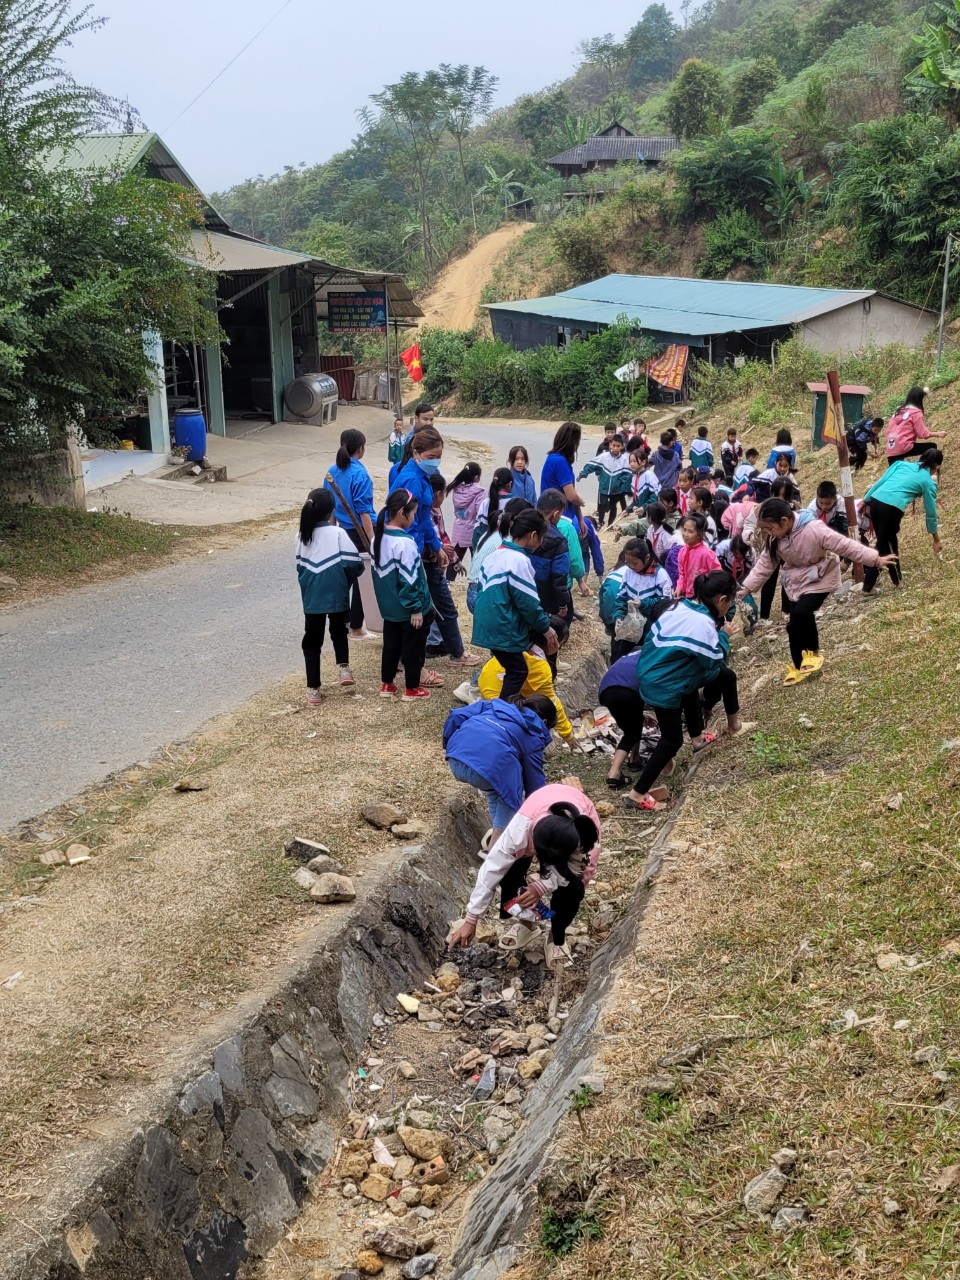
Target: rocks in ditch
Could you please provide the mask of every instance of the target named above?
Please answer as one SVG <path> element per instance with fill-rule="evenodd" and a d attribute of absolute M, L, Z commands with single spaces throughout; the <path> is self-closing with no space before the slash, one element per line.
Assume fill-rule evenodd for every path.
<path fill-rule="evenodd" d="M 776 1214 L 771 1225 L 773 1231 L 782 1234 L 786 1234 L 800 1228 L 804 1223 L 807 1217 L 806 1208 L 789 1206 L 779 1209 Z"/>
<path fill-rule="evenodd" d="M 387 1199 L 391 1192 L 393 1184 L 389 1178 L 382 1174 L 375 1172 L 369 1174 L 360 1185 L 359 1190 L 362 1196 L 374 1202 L 381 1203 Z"/>
<path fill-rule="evenodd" d="M 383 1271 L 385 1264 L 377 1253 L 369 1249 L 362 1249 L 357 1252 L 356 1264 L 357 1270 L 363 1275 L 376 1275 Z"/>
<path fill-rule="evenodd" d="M 427 1130 L 434 1130 L 436 1126 L 436 1118 L 435 1113 L 419 1109 L 407 1109 L 405 1117 L 407 1125 L 414 1129 Z"/>
<path fill-rule="evenodd" d="M 400 1271 L 404 1280 L 420 1280 L 433 1273 L 439 1263 L 439 1256 L 433 1253 L 427 1252 L 414 1257 L 404 1264 Z"/>
<path fill-rule="evenodd" d="M 302 864 L 308 864 L 313 860 L 321 856 L 331 858 L 331 853 L 328 847 L 320 843 L 301 837 L 294 837 L 284 843 L 284 853 Z"/>
<path fill-rule="evenodd" d="M 389 830 L 399 824 L 407 823 L 407 815 L 395 806 L 386 802 L 372 802 L 363 806 L 361 813 L 362 817 L 371 825 L 380 830 Z"/>
<path fill-rule="evenodd" d="M 329 873 L 338 874 L 343 874 L 344 870 L 343 866 L 334 858 L 330 855 L 326 853 L 315 856 L 306 865 L 307 870 L 317 875 Z"/>
<path fill-rule="evenodd" d="M 421 1205 L 418 1213 L 422 1216 L 422 1210 L 430 1211 L 434 1210 L 442 1204 L 443 1194 L 440 1184 L 428 1184 L 421 1187 Z"/>
<path fill-rule="evenodd" d="M 398 1074 L 405 1080 L 412 1080 L 416 1078 L 417 1074 L 416 1070 L 409 1062 L 405 1060 L 398 1063 L 397 1068 Z"/>
<path fill-rule="evenodd" d="M 317 877 L 317 882 L 310 888 L 310 895 L 313 900 L 324 904 L 343 903 L 355 900 L 356 892 L 353 883 L 348 877 L 334 873 L 325 873 Z"/>
<path fill-rule="evenodd" d="M 405 1261 L 414 1257 L 417 1253 L 417 1240 L 415 1236 L 398 1228 L 383 1228 L 367 1233 L 363 1238 L 363 1248 L 375 1251 L 379 1256 Z"/>
<path fill-rule="evenodd" d="M 420 1161 L 428 1162 L 440 1157 L 449 1160 L 453 1154 L 452 1142 L 448 1135 L 435 1131 L 401 1124 L 397 1131 L 401 1141 L 409 1154 Z"/>
<path fill-rule="evenodd" d="M 415 821 L 397 822 L 391 826 L 391 833 L 398 838 L 404 840 L 413 840 L 426 834 L 427 829 L 424 823 Z"/>

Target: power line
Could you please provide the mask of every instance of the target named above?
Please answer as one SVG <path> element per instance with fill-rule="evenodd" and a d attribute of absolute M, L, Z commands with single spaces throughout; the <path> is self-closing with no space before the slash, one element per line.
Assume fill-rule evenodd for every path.
<path fill-rule="evenodd" d="M 272 23 L 292 4 L 294 0 L 284 0 L 280 7 L 214 77 L 195 96 L 183 109 L 180 113 L 161 130 L 160 134 L 166 134 L 213 86 L 255 42 Z"/>

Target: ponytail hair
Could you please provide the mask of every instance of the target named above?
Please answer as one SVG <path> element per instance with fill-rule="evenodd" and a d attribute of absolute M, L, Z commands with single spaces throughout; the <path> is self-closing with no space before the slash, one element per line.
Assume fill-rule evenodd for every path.
<path fill-rule="evenodd" d="M 380 511 L 376 520 L 373 547 L 373 553 L 374 563 L 379 567 L 381 548 L 386 520 L 395 518 L 399 513 L 410 514 L 417 508 L 418 501 L 405 487 L 393 491 L 389 494 L 385 507 Z"/>
<path fill-rule="evenodd" d="M 554 729 L 557 719 L 557 711 L 554 702 L 543 694 L 537 694 L 526 697 L 518 693 L 507 700 L 519 708 L 532 710 L 544 723 L 548 729 Z"/>
<path fill-rule="evenodd" d="M 625 562 L 628 554 L 642 558 L 645 566 L 649 566 L 654 559 L 653 549 L 648 539 L 639 537 L 629 539 L 625 544 L 615 567 L 621 567 Z"/>
<path fill-rule="evenodd" d="M 312 489 L 301 511 L 299 526 L 300 541 L 304 544 L 310 543 L 314 532 L 317 526 L 327 521 L 333 513 L 335 508 L 333 493 L 323 488 Z"/>
<path fill-rule="evenodd" d="M 699 603 L 713 612 L 712 602 L 720 596 L 730 596 L 736 594 L 737 586 L 735 578 L 728 570 L 720 569 L 697 575 L 694 582 L 694 594 Z"/>
<path fill-rule="evenodd" d="M 941 450 L 935 447 L 926 450 L 919 458 L 918 463 L 919 467 L 931 472 L 942 465 L 943 459 L 943 454 Z"/>
<path fill-rule="evenodd" d="M 513 476 L 509 467 L 500 467 L 495 470 L 489 492 L 489 509 L 487 521 L 489 531 L 493 531 L 498 526 L 501 490 L 513 489 Z"/>
<path fill-rule="evenodd" d="M 503 540 L 510 538 L 515 541 L 531 533 L 536 533 L 543 537 L 547 528 L 547 522 L 542 513 L 529 505 L 515 514 L 505 510 L 500 519 L 499 532 Z"/>
<path fill-rule="evenodd" d="M 458 485 L 469 483 L 475 483 L 480 479 L 481 473 L 481 468 L 479 464 L 475 462 L 468 462 L 453 479 L 445 489 L 448 496 Z"/>
<path fill-rule="evenodd" d="M 341 470 L 346 470 L 349 466 L 351 459 L 366 445 L 366 436 L 358 430 L 348 429 L 342 432 L 340 438 L 340 445 L 336 457 L 336 466 Z"/>

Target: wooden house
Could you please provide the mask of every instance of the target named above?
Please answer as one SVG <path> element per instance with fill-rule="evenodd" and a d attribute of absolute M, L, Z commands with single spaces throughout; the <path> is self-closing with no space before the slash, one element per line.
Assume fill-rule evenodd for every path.
<path fill-rule="evenodd" d="M 625 162 L 635 162 L 650 166 L 658 164 L 665 154 L 678 149 L 680 141 L 673 135 L 635 135 L 619 122 L 615 121 L 605 129 L 585 141 L 547 160 L 547 164 L 558 171 L 564 179 L 598 170 L 606 170 Z"/>

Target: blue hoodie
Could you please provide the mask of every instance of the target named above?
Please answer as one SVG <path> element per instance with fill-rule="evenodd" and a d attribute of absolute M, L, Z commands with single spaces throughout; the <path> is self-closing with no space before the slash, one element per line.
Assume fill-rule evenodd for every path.
<path fill-rule="evenodd" d="M 429 478 L 412 458 L 397 474 L 391 482 L 390 492 L 403 488 L 419 501 L 415 520 L 409 531 L 416 542 L 418 550 L 422 558 L 425 550 L 435 552 L 440 550 L 441 545 L 431 513 L 433 501 L 433 491 Z"/>
<path fill-rule="evenodd" d="M 533 476 L 529 471 L 520 472 L 515 469 L 511 469 L 511 474 L 513 478 L 513 486 L 509 498 L 522 498 L 535 506 L 537 501 L 537 493 L 536 486 Z"/>
<path fill-rule="evenodd" d="M 448 716 L 442 733 L 446 759 L 454 759 L 474 770 L 488 783 L 504 804 L 517 812 L 526 797 L 546 784 L 543 768 L 543 755 L 551 740 L 550 730 L 535 712 L 499 698 L 453 709 Z"/>

